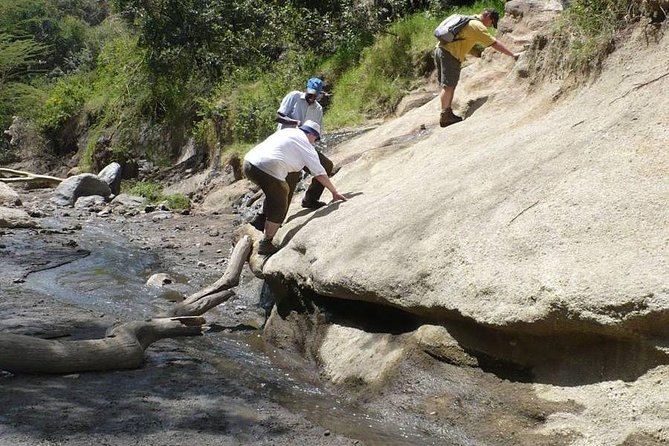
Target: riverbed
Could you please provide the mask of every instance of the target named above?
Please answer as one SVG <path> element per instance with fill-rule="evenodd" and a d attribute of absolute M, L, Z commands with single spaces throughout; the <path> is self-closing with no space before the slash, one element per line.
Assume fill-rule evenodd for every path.
<path fill-rule="evenodd" d="M 261 329 L 270 307 L 261 303 L 262 282 L 245 269 L 236 297 L 207 314 L 208 331 L 201 337 L 160 340 L 146 349 L 144 366 L 136 370 L 105 371 L 64 375 L 16 375 L 4 372 L 0 377 L 0 397 L 5 404 L 0 413 L 0 444 L 38 445 L 140 444 L 144 445 L 199 444 L 285 444 L 340 445 L 443 444 L 440 437 L 416 428 L 411 422 L 403 425 L 385 419 L 383 415 L 359 406 L 353 398 L 322 381 L 314 364 L 265 342 Z M 48 191 L 39 191 L 26 199 L 27 207 L 40 208 L 39 229 L 2 230 L 2 298 L 0 304 L 1 331 L 62 340 L 101 338 L 108 328 L 127 321 L 150 318 L 179 299 L 215 281 L 224 271 L 239 220 L 233 215 L 222 216 L 173 213 L 99 216 L 86 210 L 55 208 L 47 205 Z M 159 289 L 146 286 L 147 277 L 156 273 L 168 273 L 175 282 Z"/>

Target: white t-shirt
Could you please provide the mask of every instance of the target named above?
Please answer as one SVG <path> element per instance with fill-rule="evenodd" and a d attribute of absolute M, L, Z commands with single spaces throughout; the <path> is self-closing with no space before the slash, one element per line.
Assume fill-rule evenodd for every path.
<path fill-rule="evenodd" d="M 284 181 L 288 173 L 300 171 L 306 166 L 313 176 L 325 175 L 326 171 L 320 163 L 317 152 L 303 131 L 297 128 L 287 128 L 276 132 L 251 150 L 245 155 L 244 159 L 264 172 L 280 180 Z"/>
<path fill-rule="evenodd" d="M 321 128 L 321 134 L 324 134 L 323 123 L 323 112 L 322 107 L 316 100 L 313 104 L 308 104 L 305 97 L 306 93 L 298 91 L 292 91 L 285 96 L 282 101 L 278 110 L 278 112 L 292 119 L 296 119 L 303 123 L 307 120 L 311 120 L 319 124 Z M 280 123 L 277 128 L 277 130 L 291 127 Z"/>

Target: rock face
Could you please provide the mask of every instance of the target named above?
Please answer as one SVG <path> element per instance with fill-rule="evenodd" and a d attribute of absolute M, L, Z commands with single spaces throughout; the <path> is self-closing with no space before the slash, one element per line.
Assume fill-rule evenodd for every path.
<path fill-rule="evenodd" d="M 103 208 L 106 203 L 105 197 L 98 195 L 80 196 L 76 201 L 74 207 L 80 209 L 88 209 L 92 212 L 99 212 Z"/>
<path fill-rule="evenodd" d="M 251 182 L 245 179 L 236 182 L 226 187 L 219 188 L 208 194 L 202 204 L 202 208 L 206 211 L 210 212 L 231 213 L 241 199 L 253 186 Z"/>
<path fill-rule="evenodd" d="M 442 129 L 437 126 L 439 106 L 437 99 L 338 148 L 335 161 L 345 165 L 332 181 L 350 199 L 306 214 L 295 206 L 276 240 L 284 247 L 267 261 L 264 273 L 333 298 L 361 300 L 394 307 L 433 321 L 461 321 L 511 332 L 545 335 L 587 333 L 649 339 L 669 336 L 669 206 L 669 151 L 669 105 L 661 92 L 669 90 L 669 80 L 653 62 L 654 47 L 645 47 L 641 31 L 608 59 L 610 66 L 594 84 L 556 100 L 556 88 L 548 85 L 530 95 L 519 80 L 511 59 L 488 49 L 483 58 L 463 70 L 464 83 L 456 91 L 456 105 L 470 104 L 465 122 Z M 416 142 L 408 145 L 388 145 L 398 138 Z M 430 131 L 428 137 L 416 137 L 422 124 Z M 667 34 L 658 43 L 660 49 L 669 43 Z M 641 89 L 636 85 L 658 78 Z M 626 67 L 636 67 L 632 76 Z"/>
<path fill-rule="evenodd" d="M 111 194 L 111 190 L 108 184 L 97 176 L 89 173 L 85 173 L 68 178 L 65 180 L 55 189 L 52 201 L 60 205 L 67 206 L 73 206 L 78 198 L 83 196 L 98 195 L 108 198 Z"/>

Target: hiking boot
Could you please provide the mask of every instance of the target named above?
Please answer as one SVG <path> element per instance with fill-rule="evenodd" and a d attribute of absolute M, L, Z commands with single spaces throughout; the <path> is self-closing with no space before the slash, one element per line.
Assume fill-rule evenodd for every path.
<path fill-rule="evenodd" d="M 447 109 L 442 111 L 440 115 L 440 122 L 439 120 L 440 127 L 445 127 L 452 124 L 460 122 L 464 119 L 463 118 L 454 114 L 451 109 Z"/>
<path fill-rule="evenodd" d="M 315 201 L 303 200 L 301 204 L 303 208 L 316 209 L 326 206 L 326 203 L 321 201 Z"/>
<path fill-rule="evenodd" d="M 273 244 L 271 240 L 266 239 L 262 239 L 259 243 L 258 245 L 258 249 L 257 253 L 260 255 L 271 255 L 277 252 L 278 248 Z"/>
<path fill-rule="evenodd" d="M 256 214 L 254 218 L 249 222 L 254 228 L 263 233 L 266 219 L 266 217 L 264 214 Z"/>

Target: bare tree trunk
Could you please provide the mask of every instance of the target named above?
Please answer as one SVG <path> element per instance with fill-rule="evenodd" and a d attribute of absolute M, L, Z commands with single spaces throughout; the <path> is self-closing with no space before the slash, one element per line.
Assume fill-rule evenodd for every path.
<path fill-rule="evenodd" d="M 193 316 L 203 314 L 210 309 L 228 300 L 235 295 L 234 291 L 229 289 L 238 285 L 243 266 L 248 258 L 252 248 L 252 242 L 249 236 L 245 235 L 236 244 L 225 272 L 222 277 L 213 284 L 191 295 L 183 301 L 176 304 L 163 315 L 166 316 Z"/>
<path fill-rule="evenodd" d="M 53 373 L 57 374 L 99 370 L 126 369 L 139 367 L 143 361 L 145 348 L 157 340 L 170 337 L 199 335 L 203 332 L 205 319 L 201 317 L 188 317 L 184 318 L 168 318 L 129 322 L 112 329 L 104 339 L 74 341 L 48 340 L 23 335 L 9 334 L 0 334 L 0 369 L 16 373 Z"/>

